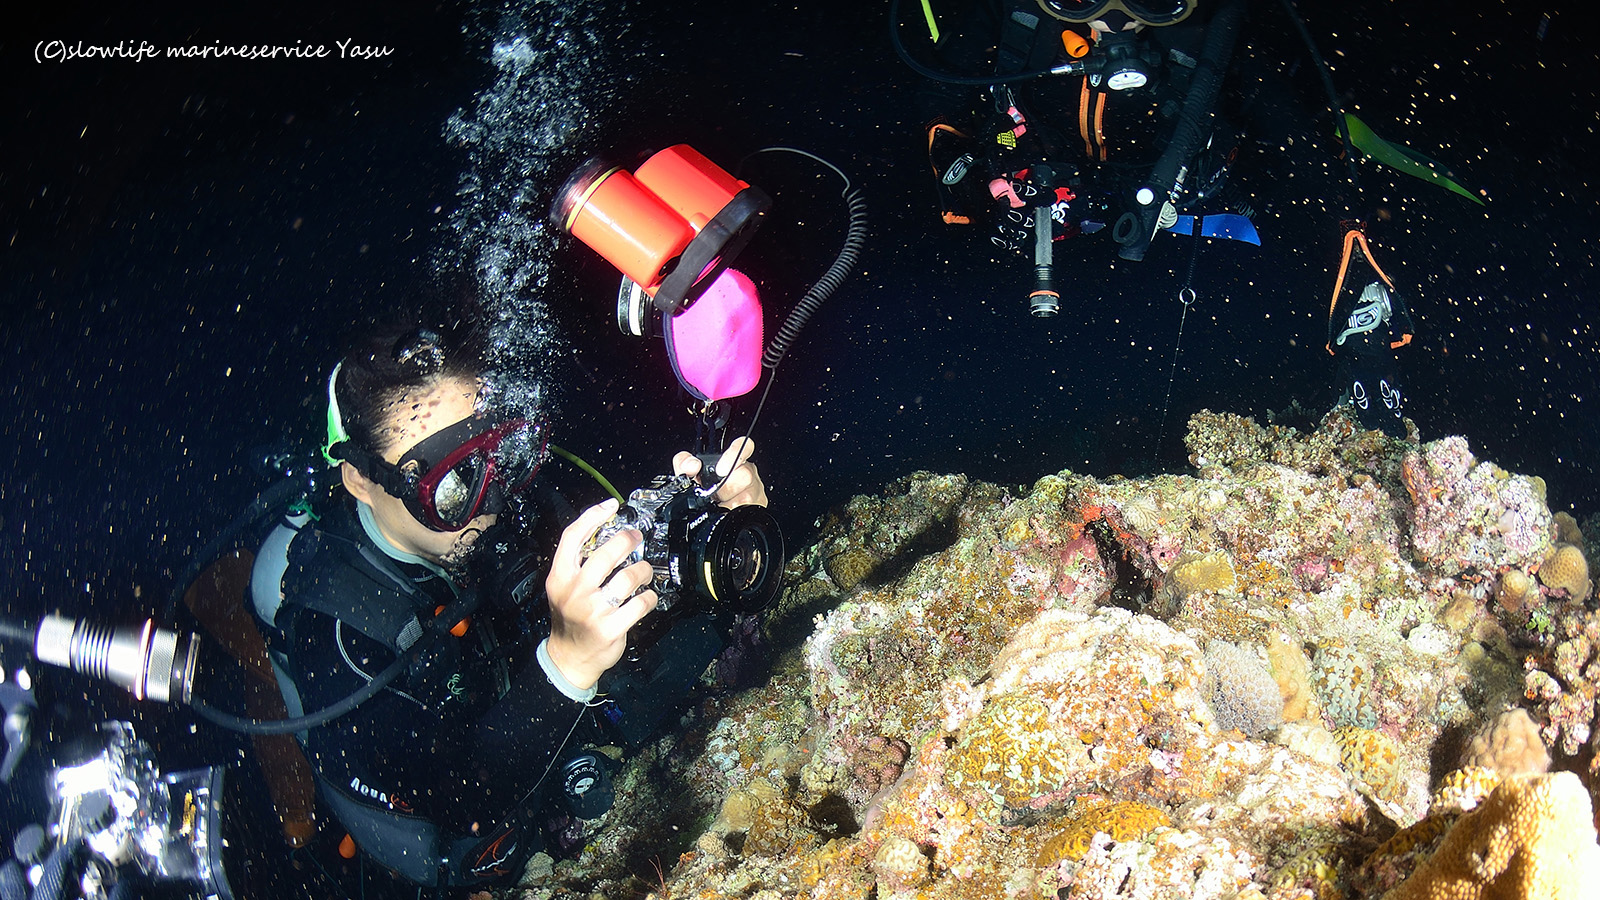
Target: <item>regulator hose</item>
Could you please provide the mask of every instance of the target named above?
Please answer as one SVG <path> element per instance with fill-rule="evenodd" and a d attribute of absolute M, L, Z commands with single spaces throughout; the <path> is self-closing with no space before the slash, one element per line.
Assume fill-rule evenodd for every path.
<path fill-rule="evenodd" d="M 1051 75 L 1064 74 L 1074 71 L 1075 67 L 1070 66 L 1059 69 L 1046 69 L 1005 75 L 993 74 L 974 76 L 963 76 L 936 70 L 916 60 L 906 47 L 899 33 L 899 0 L 891 0 L 890 7 L 889 25 L 891 42 L 901 60 L 921 76 L 939 82 L 956 85 L 985 87 L 997 84 L 1018 82 Z"/>
<path fill-rule="evenodd" d="M 1180 169 L 1192 159 L 1207 135 L 1205 127 L 1214 114 L 1215 101 L 1228 65 L 1244 10 L 1243 0 L 1225 0 L 1208 27 L 1204 46 L 1193 76 L 1190 89 L 1174 132 L 1145 185 L 1154 195 L 1152 201 L 1124 214 L 1117 224 L 1115 238 L 1123 245 L 1119 253 L 1122 258 L 1135 261 L 1142 260 L 1155 232 L 1162 205 L 1177 181 Z"/>
<path fill-rule="evenodd" d="M 294 733 L 321 726 L 351 711 L 383 690 L 408 668 L 428 641 L 424 638 L 402 653 L 387 667 L 357 691 L 315 713 L 279 720 L 258 720 L 237 716 L 211 707 L 196 697 L 191 697 L 189 704 L 197 714 L 214 724 L 232 731 L 254 735 L 273 735 Z"/>
<path fill-rule="evenodd" d="M 836 166 L 806 151 L 788 147 L 769 147 L 755 152 L 785 151 L 805 156 L 832 169 L 844 181 L 844 190 L 840 193 L 847 203 L 849 222 L 843 247 L 832 264 L 798 302 L 767 346 L 762 358 L 762 366 L 769 370 L 775 369 L 809 318 L 829 296 L 833 294 L 854 267 L 866 238 L 866 203 L 862 194 Z"/>

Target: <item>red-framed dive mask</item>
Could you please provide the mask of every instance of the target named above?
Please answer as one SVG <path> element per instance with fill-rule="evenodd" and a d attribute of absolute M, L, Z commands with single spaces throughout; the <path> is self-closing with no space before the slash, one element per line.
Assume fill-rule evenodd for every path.
<path fill-rule="evenodd" d="M 507 495 L 521 492 L 534 477 L 544 457 L 546 442 L 541 423 L 521 419 L 499 422 L 473 415 L 427 438 L 406 452 L 397 464 L 374 458 L 370 477 L 392 495 L 402 500 L 415 519 L 433 531 L 458 532 L 476 517 L 502 512 Z"/>

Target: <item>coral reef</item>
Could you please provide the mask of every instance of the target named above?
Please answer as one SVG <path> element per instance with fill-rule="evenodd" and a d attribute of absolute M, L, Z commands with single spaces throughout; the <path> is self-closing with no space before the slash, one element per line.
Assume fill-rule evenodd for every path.
<path fill-rule="evenodd" d="M 1253 739 L 1263 737 L 1283 722 L 1285 702 L 1277 682 L 1267 664 L 1252 651 L 1227 641 L 1215 639 L 1207 642 L 1204 657 L 1209 697 L 1219 728 L 1240 730 Z"/>
<path fill-rule="evenodd" d="M 1049 867 L 1062 860 L 1080 861 L 1088 854 L 1095 835 L 1104 833 L 1117 842 L 1137 841 L 1158 827 L 1172 825 L 1171 820 L 1162 810 L 1136 802 L 1123 801 L 1114 803 L 1100 802 L 1087 803 L 1082 811 L 1064 816 L 1060 822 L 1061 830 L 1045 843 L 1037 859 L 1041 867 Z"/>
<path fill-rule="evenodd" d="M 1341 749 L 1340 762 L 1361 791 L 1393 821 L 1405 821 L 1406 788 L 1400 763 L 1401 755 L 1394 742 L 1382 733 L 1365 728 L 1345 727 L 1334 733 Z"/>
<path fill-rule="evenodd" d="M 1466 571 L 1493 572 L 1503 568 L 1530 569 L 1539 565 L 1553 550 L 1554 520 L 1544 501 L 1543 483 L 1525 476 L 1514 475 L 1490 463 L 1478 463 L 1463 437 L 1450 437 L 1427 444 L 1406 456 L 1403 465 L 1403 481 L 1412 501 L 1411 542 L 1417 561 L 1445 575 L 1455 575 Z"/>
<path fill-rule="evenodd" d="M 1600 781 L 1600 738 L 1592 727 L 1600 685 L 1600 620 L 1550 563 L 1583 535 L 1547 507 L 1541 482 L 1476 459 L 1460 437 L 1420 444 L 1363 431 L 1340 409 L 1310 433 L 1205 411 L 1189 420 L 1192 474 L 1098 480 L 1064 470 L 1021 489 L 920 472 L 837 507 L 786 567 L 786 590 L 765 626 L 782 652 L 765 684 L 704 697 L 680 729 L 643 749 L 617 777 L 617 805 L 575 858 L 530 868 L 520 889 L 537 899 L 743 897 L 765 900 L 972 900 L 994 898 L 1341 898 L 1488 898 L 1527 888 L 1566 898 L 1561 873 L 1587 873 L 1597 852 L 1589 794 Z"/>
<path fill-rule="evenodd" d="M 1502 781 L 1480 805 L 1439 826 L 1443 835 L 1409 877 L 1383 894 L 1384 900 L 1474 900 L 1505 897 L 1575 900 L 1592 895 L 1600 879 L 1600 854 L 1589 796 L 1575 774 L 1565 773 L 1517 776 Z M 1379 888 L 1383 885 L 1385 871 L 1376 872 Z M 1428 843 L 1421 834 L 1413 839 L 1418 846 Z"/>
<path fill-rule="evenodd" d="M 1539 581 L 1549 590 L 1564 592 L 1571 600 L 1582 602 L 1588 599 L 1591 588 L 1588 564 L 1582 549 L 1573 543 L 1557 544 L 1540 566 L 1538 572 Z"/>
<path fill-rule="evenodd" d="M 1218 550 L 1191 558 L 1181 559 L 1172 569 L 1172 577 L 1176 590 L 1185 597 L 1204 591 L 1233 591 L 1237 585 L 1237 576 L 1231 560 L 1225 551 Z"/>
<path fill-rule="evenodd" d="M 1600 654 L 1595 650 L 1600 643 L 1600 615 L 1580 608 L 1568 608 L 1561 613 L 1549 636 L 1551 644 L 1545 652 L 1528 656 L 1525 660 L 1525 698 L 1535 702 L 1540 716 L 1541 734 L 1546 744 L 1567 756 L 1576 756 L 1591 739 L 1597 699 L 1600 695 Z"/>
<path fill-rule="evenodd" d="M 1543 773 L 1549 770 L 1551 760 L 1537 726 L 1524 708 L 1517 707 L 1506 710 L 1489 720 L 1472 738 L 1464 751 L 1461 762 L 1462 767 L 1479 767 L 1493 771 L 1500 777 L 1509 777 L 1514 775 Z"/>

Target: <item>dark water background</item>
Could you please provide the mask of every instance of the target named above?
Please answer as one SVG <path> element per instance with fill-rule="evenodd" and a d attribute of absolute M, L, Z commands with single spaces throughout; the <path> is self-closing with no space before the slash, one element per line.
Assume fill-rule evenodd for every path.
<path fill-rule="evenodd" d="M 386 308 L 430 298 L 430 259 L 455 198 L 463 157 L 440 136 L 444 120 L 490 81 L 486 40 L 460 4 L 395 3 L 380 18 L 330 3 L 112 14 L 60 2 L 15 12 L 0 38 L 0 354 L 6 375 L 0 431 L 0 609 L 26 621 L 52 608 L 132 621 L 159 607 L 177 570 L 268 482 L 250 463 L 261 447 L 314 446 L 323 427 L 323 384 L 352 323 Z M 1295 400 L 1321 411 L 1332 401 L 1332 364 L 1320 350 L 1337 243 L 1339 164 L 1320 86 L 1278 3 L 1254 3 L 1237 54 L 1267 121 L 1235 169 L 1255 198 L 1264 247 L 1214 242 L 1201 255 L 1178 368 L 1168 383 L 1189 239 L 1161 237 L 1143 264 L 1117 262 L 1109 241 L 1071 246 L 1062 314 L 1046 322 L 1026 316 L 1027 266 L 937 219 L 913 96 L 923 86 L 887 43 L 887 2 L 681 5 L 617 12 L 619 92 L 569 154 L 641 150 L 686 140 L 726 166 L 764 144 L 798 145 L 836 162 L 866 191 L 873 232 L 856 273 L 817 315 L 783 365 L 756 438 L 774 509 L 797 546 L 826 507 L 919 468 L 1020 484 L 1066 467 L 1101 475 L 1183 469 L 1182 422 L 1202 406 L 1262 416 Z M 1361 2 L 1300 7 L 1354 110 L 1379 133 L 1444 161 L 1490 200 L 1484 209 L 1412 178 L 1363 164 L 1369 232 L 1387 270 L 1413 297 L 1419 337 L 1404 359 L 1413 416 L 1426 439 L 1465 433 L 1480 456 L 1548 480 L 1552 508 L 1600 512 L 1596 266 L 1597 60 L 1571 5 Z M 613 273 L 585 250 L 568 245 L 554 261 L 548 301 L 570 344 L 555 440 L 589 458 L 625 490 L 661 470 L 692 435 L 660 348 L 621 338 L 612 324 Z M 795 158 L 761 157 L 744 174 L 776 196 L 778 207 L 743 266 L 763 285 L 772 326 L 837 252 L 845 220 L 835 177 Z M 37 41 L 327 43 L 347 39 L 395 48 L 386 60 L 34 62 Z M 130 715 L 120 700 L 95 694 L 115 714 Z"/>

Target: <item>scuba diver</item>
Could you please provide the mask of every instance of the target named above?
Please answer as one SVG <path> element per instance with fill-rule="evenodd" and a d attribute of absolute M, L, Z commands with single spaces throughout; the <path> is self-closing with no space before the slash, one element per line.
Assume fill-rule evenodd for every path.
<path fill-rule="evenodd" d="M 343 487 L 341 502 L 318 521 L 300 520 L 285 550 L 258 555 L 255 598 L 277 652 L 290 711 L 323 709 L 360 690 L 396 660 L 410 658 L 397 679 L 351 712 L 301 733 L 322 799 L 361 850 L 408 881 L 420 885 L 470 885 L 520 873 L 553 817 L 595 818 L 610 805 L 609 759 L 593 747 L 625 743 L 598 720 L 631 702 L 651 725 L 722 648 L 721 636 L 700 617 L 680 619 L 651 652 L 659 668 L 638 681 L 650 691 L 599 693 L 629 645 L 629 634 L 658 604 L 653 565 L 641 557 L 641 531 L 613 526 L 603 542 L 592 539 L 619 511 L 612 499 L 573 515 L 559 495 L 534 478 L 546 453 L 545 422 L 501 419 L 485 411 L 487 384 L 470 345 L 428 328 L 390 329 L 370 334 L 336 367 L 329 381 L 329 460 L 337 463 Z M 720 457 L 715 501 L 725 508 L 766 504 L 765 489 L 745 440 Z M 565 524 L 552 550 L 507 555 L 514 506 L 548 531 Z M 699 475 L 703 459 L 683 452 L 672 462 L 678 475 Z M 434 619 L 450 620 L 431 642 L 421 634 Z M 542 603 L 526 581 L 544 570 Z M 505 582 L 508 568 L 523 576 L 521 585 Z M 550 797 L 561 798 L 566 810 L 550 809 Z"/>
<path fill-rule="evenodd" d="M 160 618 L 170 623 L 182 604 L 241 668 L 199 666 L 199 636 L 149 620 L 129 628 L 53 613 L 32 624 L 0 618 L 0 640 L 30 645 L 32 665 L 61 668 L 124 688 L 138 701 L 185 704 L 207 722 L 254 738 L 298 738 L 256 749 L 289 847 L 298 848 L 312 837 L 310 787 L 347 832 L 338 850 L 347 859 L 373 859 L 418 890 L 488 885 L 519 873 L 541 848 L 559 857 L 580 848 L 611 805 L 616 758 L 647 741 L 717 660 L 717 683 L 732 687 L 759 675 L 757 615 L 778 593 L 786 555 L 749 439 L 778 365 L 811 314 L 845 279 L 865 238 L 865 201 L 840 169 L 796 148 L 765 148 L 809 157 L 839 173 L 851 219 L 842 250 L 763 348 L 762 311 L 755 283 L 729 265 L 769 207 L 766 196 L 683 144 L 653 154 L 635 170 L 584 164 L 560 191 L 551 217 L 623 271 L 616 321 L 625 334 L 663 338 L 674 377 L 697 403 L 695 451 L 676 454 L 672 470 L 624 497 L 588 465 L 547 440 L 542 387 L 487 373 L 478 332 L 403 325 L 368 333 L 333 369 L 327 384 L 327 439 L 315 464 L 294 454 L 273 466 L 284 475 L 189 561 Z M 151 880 L 197 882 L 220 900 L 230 900 L 225 830 L 221 765 L 164 775 L 128 721 L 101 724 L 92 778 L 54 777 L 49 817 L 0 869 L 0 894 L 11 900 L 23 867 L 49 869 L 33 896 L 54 900 L 80 869 L 114 890 Z M 6 723 L 0 784 L 13 774 L 42 706 L 23 667 L 0 692 Z M 542 466 L 550 453 L 573 462 L 616 498 L 578 512 Z M 764 370 L 766 386 L 746 434 L 724 451 L 730 400 L 754 390 Z M 194 686 L 214 686 L 244 677 L 246 717 L 212 705 Z M 253 555 L 235 546 L 268 516 L 281 519 Z M 331 503 L 319 503 L 325 463 L 340 472 Z M 507 395 L 532 398 L 526 411 L 506 412 Z M 261 849 L 253 840 L 234 840 L 235 851 Z M 123 852 L 134 829 L 141 853 Z"/>
<path fill-rule="evenodd" d="M 1330 302 L 1326 351 L 1338 361 L 1337 381 L 1341 392 L 1337 405 L 1350 405 L 1364 429 L 1381 431 L 1396 439 L 1408 437 L 1396 350 L 1411 344 L 1415 329 L 1407 304 L 1388 276 L 1379 268 L 1359 226 L 1347 225 L 1344 255 Z M 1357 291 L 1345 289 L 1345 279 L 1352 258 L 1368 265 L 1378 277 Z"/>
<path fill-rule="evenodd" d="M 1248 229 L 1246 240 L 1259 243 L 1247 221 L 1250 205 L 1227 187 L 1228 168 L 1237 151 L 1239 132 L 1218 113 L 1218 99 L 1242 13 L 1242 1 L 1227 0 L 1201 8 L 1196 0 L 980 0 L 967 9 L 956 27 L 935 36 L 934 67 L 915 61 L 891 25 L 897 50 L 917 71 L 942 85 L 922 92 L 929 155 L 945 223 L 992 221 L 990 240 L 997 246 L 1033 256 L 1036 280 L 1029 307 L 1036 316 L 1054 315 L 1061 298 L 1052 278 L 1053 243 L 1111 228 L 1123 259 L 1141 260 L 1157 229 L 1178 227 L 1180 214 L 1195 214 L 1189 229 L 1209 236 L 1234 237 L 1230 230 Z M 1236 214 L 1209 223 L 1198 214 L 1231 205 Z M 983 90 L 974 111 L 969 88 Z"/>

